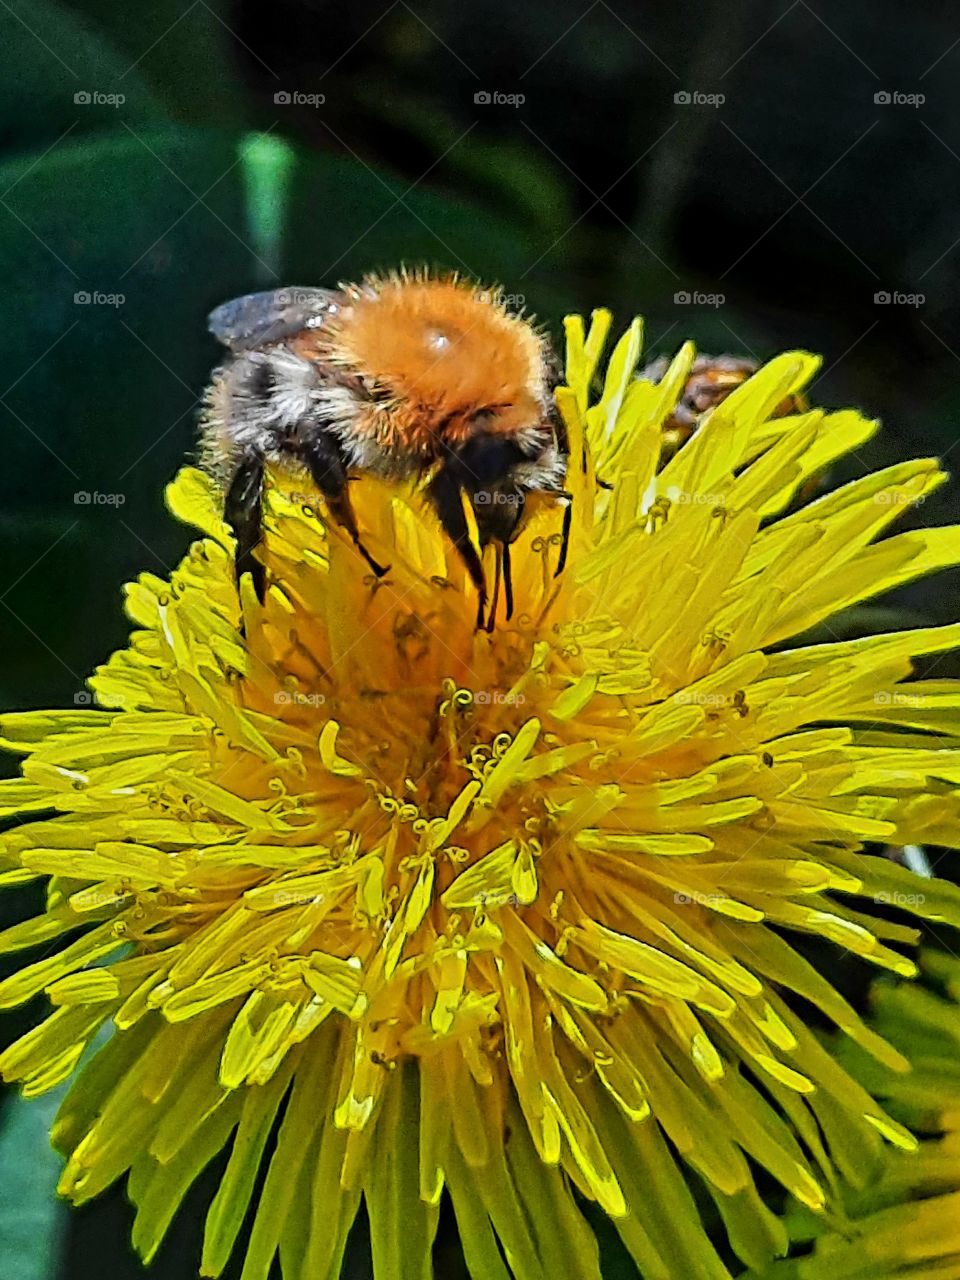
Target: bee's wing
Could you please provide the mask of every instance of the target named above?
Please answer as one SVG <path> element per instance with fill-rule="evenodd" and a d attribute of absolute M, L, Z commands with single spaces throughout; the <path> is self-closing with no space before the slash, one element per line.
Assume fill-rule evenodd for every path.
<path fill-rule="evenodd" d="M 316 325 L 336 307 L 338 294 L 331 290 L 292 286 L 281 289 L 250 294 L 229 301 L 215 308 L 208 317 L 208 329 L 223 345 L 236 352 L 248 350 L 275 342 Z"/>

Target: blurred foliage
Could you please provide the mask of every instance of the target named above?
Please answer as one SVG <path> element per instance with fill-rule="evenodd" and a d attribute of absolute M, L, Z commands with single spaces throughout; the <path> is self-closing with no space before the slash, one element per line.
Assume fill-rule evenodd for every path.
<path fill-rule="evenodd" d="M 623 8 L 580 0 L 530 7 L 494 0 L 459 7 L 436 1 L 343 5 L 324 0 L 165 0 L 134 7 L 108 0 L 10 0 L 0 8 L 6 74 L 0 80 L 0 248 L 4 285 L 0 531 L 7 558 L 0 595 L 3 648 L 0 700 L 16 708 L 83 698 L 83 676 L 125 637 L 119 587 L 140 571 L 166 572 L 188 540 L 162 509 L 162 487 L 194 445 L 194 409 L 216 355 L 203 316 L 219 300 L 274 283 L 326 283 L 401 262 L 425 262 L 501 282 L 554 330 L 564 310 L 613 304 L 620 319 L 644 311 L 652 350 L 672 351 L 687 334 L 703 349 L 762 355 L 795 344 L 827 353 L 817 399 L 884 413 L 887 430 L 853 464 L 858 471 L 914 453 L 949 454 L 957 442 L 960 262 L 954 215 L 960 160 L 954 19 L 947 6 L 859 0 L 829 14 L 760 0 Z M 37 1114 L 9 1101 L 0 1116 L 0 1157 L 19 1179 L 0 1183 L 0 1280 L 33 1280 L 22 1240 L 54 1246 L 49 1162 L 39 1154 Z M 119 1189 L 68 1219 L 69 1241 L 50 1280 L 141 1275 L 126 1243 L 129 1213 Z M 945 575 L 878 606 L 911 625 L 956 618 L 958 575 Z M 192 1274 L 200 1208 L 218 1178 L 215 1167 L 181 1216 L 152 1273 L 160 1280 Z M 447 1218 L 437 1245 L 437 1275 L 454 1280 L 464 1272 Z M 955 486 L 908 518 L 933 523 L 957 516 Z M 877 91 L 923 87 L 923 110 L 876 104 Z M 633 1275 L 606 1225 L 598 1223 L 609 1277 Z M 923 306 L 876 306 L 877 290 L 923 293 Z M 723 93 L 721 107 L 677 104 L 676 93 Z M 367 1275 L 362 1231 L 352 1246 L 348 1274 Z M 677 303 L 679 293 L 722 295 L 722 305 Z M 29 1009 L 3 1021 L 4 1041 L 26 1026 Z M 3 921 L 27 908 L 10 892 L 0 898 Z M 861 614 L 848 619 L 851 635 L 880 623 Z M 496 92 L 525 98 L 520 106 L 481 99 Z"/>
<path fill-rule="evenodd" d="M 63 1247 L 68 1219 L 63 1207 L 55 1198 L 54 1192 L 62 1163 L 49 1146 L 47 1133 L 63 1092 L 62 1087 L 39 1101 L 29 1101 L 16 1096 L 10 1097 L 0 1119 L 0 1255 L 0 1274 L 21 1280 L 49 1280 L 56 1272 Z"/>

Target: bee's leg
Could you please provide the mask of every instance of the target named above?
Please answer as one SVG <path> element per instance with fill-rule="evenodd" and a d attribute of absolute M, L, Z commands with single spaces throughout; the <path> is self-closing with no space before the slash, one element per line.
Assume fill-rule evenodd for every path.
<path fill-rule="evenodd" d="M 346 465 L 336 441 L 327 431 L 316 431 L 296 449 L 296 457 L 307 467 L 311 476 L 324 498 L 332 516 L 350 536 L 356 548 L 379 579 L 388 572 L 390 566 L 381 566 L 370 554 L 362 542 L 354 511 L 348 494 Z"/>
<path fill-rule="evenodd" d="M 502 568 L 505 596 L 505 616 L 508 621 L 512 618 L 514 609 L 514 599 L 513 592 L 510 543 L 504 543 L 502 549 Z"/>
<path fill-rule="evenodd" d="M 573 499 L 570 493 L 557 495 L 566 499 L 561 532 L 561 547 L 557 567 L 553 577 L 559 576 L 564 570 L 568 554 L 572 522 L 572 507 Z"/>
<path fill-rule="evenodd" d="M 471 540 L 468 523 L 463 509 L 460 486 L 456 478 L 446 468 L 441 467 L 430 482 L 428 489 L 428 495 L 443 528 L 459 554 L 478 593 L 479 598 L 477 628 L 483 625 L 487 596 L 486 585 L 479 553 Z"/>
<path fill-rule="evenodd" d="M 523 489 L 507 481 L 483 490 L 475 490 L 471 495 L 482 550 L 492 542 L 496 550 L 495 589 L 487 623 L 487 630 L 492 632 L 499 599 L 501 580 L 504 586 L 505 618 L 509 621 L 513 612 L 513 596 L 510 551 L 510 544 L 516 537 L 522 521 L 526 504 L 526 495 Z M 479 501 L 481 493 L 485 500 Z"/>
<path fill-rule="evenodd" d="M 235 561 L 238 589 L 243 573 L 250 572 L 258 600 L 263 604 L 266 588 L 266 569 L 254 553 L 261 540 L 262 532 L 262 499 L 264 472 L 264 460 L 260 454 L 251 452 L 244 457 L 235 472 L 225 499 L 224 517 L 234 534 L 236 542 Z"/>
<path fill-rule="evenodd" d="M 485 630 L 489 633 L 494 631 L 496 614 L 499 602 L 503 561 L 503 543 L 494 543 L 495 555 L 494 584 L 485 626 Z"/>
<path fill-rule="evenodd" d="M 494 630 L 496 614 L 499 602 L 501 582 L 503 583 L 505 608 L 504 615 L 506 622 L 512 618 L 514 609 L 510 543 L 505 541 L 496 541 L 494 545 L 496 558 L 495 565 L 494 589 L 486 624 L 486 629 L 490 634 Z"/>

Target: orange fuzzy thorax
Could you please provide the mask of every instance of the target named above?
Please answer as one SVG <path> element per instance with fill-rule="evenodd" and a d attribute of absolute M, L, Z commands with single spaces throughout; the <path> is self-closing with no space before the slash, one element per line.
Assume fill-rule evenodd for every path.
<path fill-rule="evenodd" d="M 531 325 L 508 312 L 490 293 L 458 280 L 398 278 L 372 281 L 352 294 L 330 329 L 329 354 L 330 361 L 373 379 L 390 397 L 360 425 L 412 450 L 427 450 L 439 439 L 455 445 L 470 436 L 474 417 L 489 411 L 487 429 L 508 435 L 539 422 L 543 413 L 543 343 Z"/>

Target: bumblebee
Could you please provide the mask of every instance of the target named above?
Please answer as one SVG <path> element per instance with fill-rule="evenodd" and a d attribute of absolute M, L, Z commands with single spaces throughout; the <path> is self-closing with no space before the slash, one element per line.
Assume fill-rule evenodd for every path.
<path fill-rule="evenodd" d="M 544 492 L 567 504 L 564 485 L 568 445 L 553 399 L 558 367 L 545 340 L 529 321 L 511 311 L 496 293 L 457 278 L 400 273 L 328 289 L 294 287 L 240 297 L 213 310 L 208 327 L 230 354 L 213 375 L 202 421 L 203 457 L 224 490 L 224 517 L 236 535 L 236 574 L 250 572 L 260 600 L 266 591 L 265 569 L 254 553 L 262 537 L 262 497 L 266 466 L 277 463 L 305 470 L 336 521 L 378 578 L 388 571 L 367 551 L 349 498 L 348 479 L 366 473 L 390 479 L 422 478 L 426 497 L 477 589 L 482 622 L 488 596 L 481 555 L 488 544 L 496 545 L 498 573 L 503 575 L 508 618 L 512 610 L 509 551 L 522 525 L 528 495 Z M 480 546 L 472 538 L 464 500 L 472 506 Z"/>
<path fill-rule="evenodd" d="M 702 417 L 717 406 L 759 369 L 760 363 L 748 357 L 729 355 L 712 356 L 704 354 L 695 358 L 682 393 L 673 411 L 664 423 L 663 430 L 664 461 L 691 437 Z M 663 356 L 647 365 L 638 378 L 655 383 L 660 381 L 669 367 L 669 360 Z M 802 396 L 793 396 L 784 401 L 775 411 L 774 416 L 784 416 L 805 411 L 806 404 Z"/>

